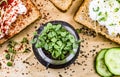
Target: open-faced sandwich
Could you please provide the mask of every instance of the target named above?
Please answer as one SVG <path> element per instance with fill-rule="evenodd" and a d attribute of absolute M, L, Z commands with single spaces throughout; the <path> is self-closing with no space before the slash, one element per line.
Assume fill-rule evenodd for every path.
<path fill-rule="evenodd" d="M 105 36 L 111 40 L 116 42 L 120 44 L 120 0 L 84 0 L 84 2 L 79 9 L 76 15 L 75 16 L 75 20 L 80 23 L 96 31 L 96 32 L 101 34 Z"/>
<path fill-rule="evenodd" d="M 0 44 L 1 44 L 7 40 L 12 37 L 16 34 L 18 33 L 33 22 L 41 16 L 39 10 L 35 7 L 31 1 L 32 0 L 0 0 Z"/>

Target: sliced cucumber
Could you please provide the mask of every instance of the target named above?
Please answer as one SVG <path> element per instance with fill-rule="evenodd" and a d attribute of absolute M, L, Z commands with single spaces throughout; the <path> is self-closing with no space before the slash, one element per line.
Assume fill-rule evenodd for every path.
<path fill-rule="evenodd" d="M 113 48 L 109 49 L 106 53 L 104 59 L 105 57 L 105 63 L 109 70 L 109 71 L 115 75 L 120 75 L 120 48 Z"/>
<path fill-rule="evenodd" d="M 96 58 L 96 67 L 95 65 L 97 73 L 102 76 L 104 77 L 108 77 L 112 76 L 112 73 L 110 73 L 106 66 L 104 62 L 104 56 L 107 50 L 108 49 L 102 49 Z"/>

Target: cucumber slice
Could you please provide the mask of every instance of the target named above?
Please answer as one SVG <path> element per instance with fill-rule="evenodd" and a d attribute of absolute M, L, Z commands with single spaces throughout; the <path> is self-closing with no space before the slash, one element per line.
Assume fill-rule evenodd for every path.
<path fill-rule="evenodd" d="M 110 73 L 104 62 L 104 56 L 107 50 L 108 49 L 102 49 L 99 53 L 97 57 L 96 58 L 96 70 L 98 74 L 104 77 L 108 77 L 112 76 L 112 73 Z"/>
<path fill-rule="evenodd" d="M 115 75 L 120 75 L 120 48 L 112 48 L 108 50 L 105 55 L 105 63 L 109 70 L 109 71 Z"/>

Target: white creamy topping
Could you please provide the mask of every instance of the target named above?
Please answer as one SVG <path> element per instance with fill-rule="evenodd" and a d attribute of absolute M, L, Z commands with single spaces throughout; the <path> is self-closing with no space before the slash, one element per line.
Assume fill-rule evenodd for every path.
<path fill-rule="evenodd" d="M 12 23 L 15 22 L 16 19 L 19 14 L 26 14 L 27 10 L 27 7 L 26 9 L 25 4 L 24 6 L 21 0 L 15 0 L 9 5 L 8 6 L 6 9 L 3 5 L 3 7 L 0 7 L 1 12 L 0 21 L 0 38 L 1 38 L 8 34 L 9 29 Z"/>
<path fill-rule="evenodd" d="M 97 21 L 98 21 L 99 24 L 105 26 L 107 28 L 108 32 L 108 34 L 112 36 L 117 36 L 115 35 L 120 34 L 120 1 L 118 0 L 93 0 L 90 2 L 89 9 L 89 14 L 91 19 Z"/>

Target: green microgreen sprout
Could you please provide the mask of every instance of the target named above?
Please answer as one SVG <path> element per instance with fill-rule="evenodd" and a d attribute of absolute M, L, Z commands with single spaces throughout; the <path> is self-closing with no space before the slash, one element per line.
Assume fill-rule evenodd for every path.
<path fill-rule="evenodd" d="M 52 59 L 61 60 L 65 59 L 69 54 L 74 53 L 73 49 L 78 47 L 79 41 L 76 39 L 75 39 L 74 35 L 73 35 L 68 31 L 60 24 L 54 24 L 48 23 L 44 28 L 42 32 L 39 34 L 35 34 L 39 36 L 38 37 L 33 39 L 32 43 L 35 44 L 36 49 L 37 48 L 41 48 L 46 51 L 43 52 L 47 52 L 52 58 Z"/>

